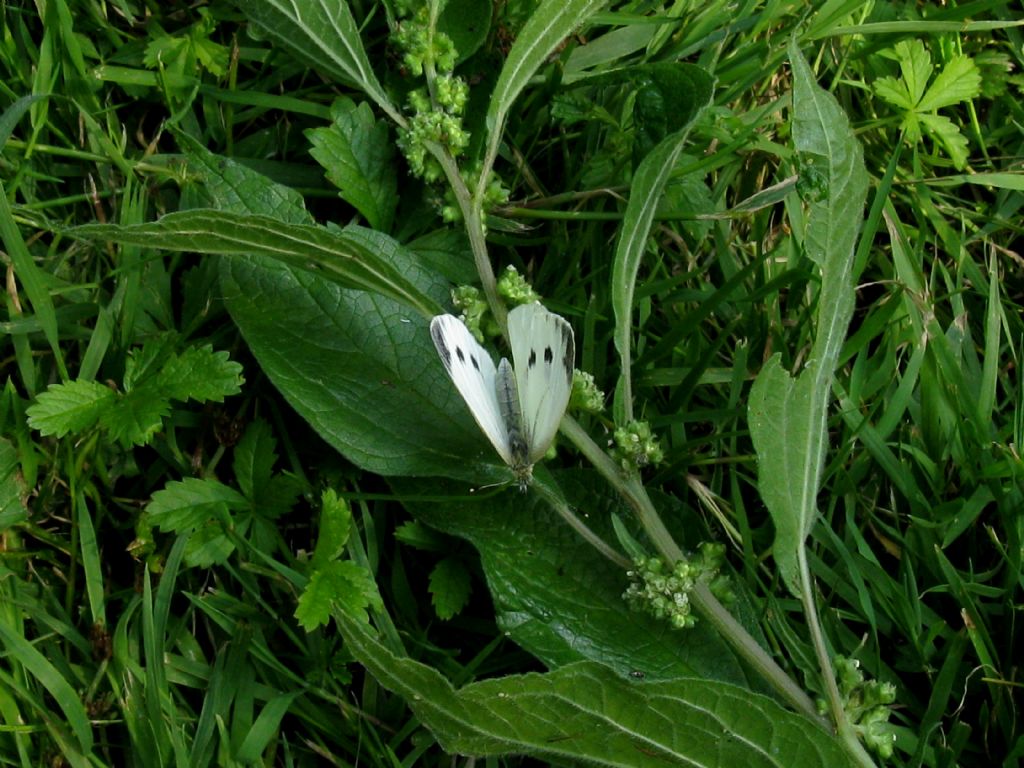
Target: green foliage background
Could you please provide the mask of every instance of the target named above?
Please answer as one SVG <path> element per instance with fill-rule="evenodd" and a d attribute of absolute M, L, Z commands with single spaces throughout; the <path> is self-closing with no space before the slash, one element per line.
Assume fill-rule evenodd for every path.
<path fill-rule="evenodd" d="M 0 5 L 0 237 L 6 277 L 0 405 L 0 760 L 5 765 L 405 765 L 496 764 L 1013 766 L 1024 754 L 1019 675 L 1023 545 L 1021 352 L 1021 11 L 1011 4 L 532 1 L 428 3 L 469 94 L 460 123 L 424 150 L 414 93 L 438 74 L 408 56 L 417 2 L 239 0 L 192 6 L 111 0 L 54 0 Z M 603 414 L 576 412 L 530 494 L 516 493 L 440 366 L 426 330 L 430 315 L 451 309 L 451 286 L 481 282 L 480 253 L 497 273 L 511 265 L 576 329 L 577 363 L 608 396 Z M 612 562 L 555 513 L 570 508 L 609 548 L 692 552 L 705 540 L 727 545 L 730 630 L 695 596 L 697 626 L 684 632 L 626 606 L 623 558 Z M 611 433 L 637 419 L 650 425 L 664 460 L 625 472 L 601 452 Z M 801 693 L 789 697 L 727 636 L 748 638 Z M 414 148 L 441 162 L 432 181 L 412 173 Z M 807 694 L 833 708 L 820 720 L 799 706 Z M 893 687 L 896 706 L 878 708 L 879 682 Z"/>

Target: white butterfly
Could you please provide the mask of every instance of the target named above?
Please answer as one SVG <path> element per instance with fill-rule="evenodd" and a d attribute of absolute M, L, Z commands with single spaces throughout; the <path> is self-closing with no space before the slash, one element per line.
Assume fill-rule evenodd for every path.
<path fill-rule="evenodd" d="M 508 315 L 508 334 L 514 366 L 503 357 L 496 368 L 490 355 L 477 341 L 461 320 L 451 315 L 435 316 L 430 323 L 431 335 L 445 368 L 478 424 L 503 460 L 516 474 L 523 489 L 531 479 L 533 466 L 548 450 L 566 408 L 572 388 L 574 360 L 574 338 L 572 328 L 565 319 L 548 311 L 537 302 L 514 308 Z"/>

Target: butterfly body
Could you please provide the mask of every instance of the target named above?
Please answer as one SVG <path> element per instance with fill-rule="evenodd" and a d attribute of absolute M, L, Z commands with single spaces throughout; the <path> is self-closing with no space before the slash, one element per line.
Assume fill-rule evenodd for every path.
<path fill-rule="evenodd" d="M 508 331 L 513 363 L 503 358 L 496 367 L 489 354 L 476 340 L 460 319 L 450 315 L 436 316 L 431 323 L 431 335 L 445 368 L 478 424 L 505 463 L 512 469 L 523 487 L 530 481 L 533 466 L 547 451 L 556 433 L 571 392 L 574 360 L 574 337 L 569 323 L 535 303 L 517 307 L 508 314 Z"/>

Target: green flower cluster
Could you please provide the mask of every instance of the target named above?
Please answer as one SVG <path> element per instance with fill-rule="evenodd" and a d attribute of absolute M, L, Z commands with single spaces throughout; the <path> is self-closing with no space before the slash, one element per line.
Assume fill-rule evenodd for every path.
<path fill-rule="evenodd" d="M 532 287 L 513 265 L 508 265 L 504 271 L 498 279 L 496 288 L 499 295 L 506 299 L 512 305 L 518 305 L 536 302 L 540 301 L 540 295 L 536 293 Z"/>
<path fill-rule="evenodd" d="M 499 176 L 491 169 L 488 176 L 488 181 L 483 193 L 482 204 L 484 210 L 490 210 L 507 202 L 510 194 L 508 189 L 503 184 Z M 462 220 L 462 213 L 456 202 L 454 190 L 449 189 L 445 190 L 445 201 L 441 211 L 443 220 L 449 223 L 453 223 Z M 463 174 L 466 186 L 471 190 L 475 189 L 479 179 L 481 163 L 477 163 Z"/>
<path fill-rule="evenodd" d="M 653 434 L 648 423 L 641 421 L 633 421 L 626 425 L 615 429 L 613 436 L 614 442 L 613 454 L 625 472 L 631 473 L 642 467 L 649 465 L 656 465 L 664 461 L 664 455 L 658 440 Z"/>
<path fill-rule="evenodd" d="M 895 685 L 873 681 L 867 681 L 858 661 L 841 656 L 835 656 L 834 662 L 839 690 L 847 716 L 865 745 L 883 759 L 892 757 L 896 735 L 894 728 L 889 722 L 891 707 L 896 697 Z M 825 714 L 829 708 L 823 699 L 818 699 L 817 704 L 820 713 Z"/>
<path fill-rule="evenodd" d="M 576 369 L 574 373 L 572 392 L 568 410 L 592 413 L 599 413 L 604 410 L 605 395 L 597 386 L 592 374 Z"/>
<path fill-rule="evenodd" d="M 679 560 L 670 568 L 662 557 L 638 558 L 635 562 L 635 569 L 626 572 L 631 582 L 622 597 L 633 610 L 643 611 L 660 620 L 667 620 L 674 629 L 690 628 L 696 624 L 697 618 L 691 611 L 690 594 L 698 584 L 705 583 L 720 600 L 728 602 L 734 599 L 727 577 L 719 572 L 724 563 L 725 547 L 721 544 L 705 542 L 701 544 L 696 554 Z"/>
<path fill-rule="evenodd" d="M 499 332 L 497 326 L 490 317 L 488 304 L 477 287 L 464 284 L 453 289 L 451 294 L 454 307 L 461 312 L 462 319 L 466 326 L 479 342 L 483 343 L 486 337 L 493 337 Z"/>
<path fill-rule="evenodd" d="M 399 138 L 399 144 L 409 163 L 413 173 L 429 183 L 437 182 L 444 176 L 440 164 L 427 148 L 431 145 L 443 146 L 454 157 L 461 155 L 469 145 L 470 134 L 463 128 L 462 118 L 468 99 L 468 85 L 452 73 L 458 57 L 452 39 L 434 27 L 427 2 L 400 4 L 399 10 L 410 16 L 400 21 L 392 36 L 392 42 L 402 54 L 403 63 L 414 76 L 428 75 L 428 87 L 411 91 L 408 98 L 412 114 L 408 127 Z"/>

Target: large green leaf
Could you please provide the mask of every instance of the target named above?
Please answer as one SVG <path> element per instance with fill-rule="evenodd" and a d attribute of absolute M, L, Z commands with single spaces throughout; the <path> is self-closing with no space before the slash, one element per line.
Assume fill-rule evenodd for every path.
<path fill-rule="evenodd" d="M 702 622 L 690 631 L 676 631 L 646 615 L 631 611 L 621 597 L 628 583 L 625 572 L 604 559 L 533 493 L 521 494 L 508 488 L 494 496 L 470 497 L 464 484 L 440 483 L 424 486 L 424 480 L 410 481 L 392 480 L 393 489 L 407 497 L 406 506 L 420 520 L 444 532 L 469 540 L 479 552 L 500 627 L 509 637 L 552 668 L 581 660 L 597 661 L 625 674 L 638 672 L 650 679 L 697 676 L 751 684 L 733 653 L 710 626 Z M 572 506 L 586 516 L 586 523 L 609 543 L 616 542 L 610 521 L 612 513 L 629 514 L 591 471 L 557 472 L 557 481 Z M 703 527 L 697 518 L 680 519 L 679 504 L 666 497 L 656 497 L 664 516 L 674 521 L 673 530 L 694 532 L 694 547 Z"/>
<path fill-rule="evenodd" d="M 252 22 L 270 38 L 294 55 L 298 59 L 329 75 L 339 82 L 359 88 L 390 115 L 398 114 L 374 73 L 346 0 L 235 0 L 238 6 Z"/>
<path fill-rule="evenodd" d="M 430 340 L 426 320 L 386 296 L 344 288 L 320 275 L 267 258 L 233 257 L 221 260 L 221 287 L 225 302 L 261 367 L 300 415 L 330 444 L 358 466 L 380 474 L 451 476 L 482 483 L 493 479 L 497 459 L 447 377 Z M 311 220 L 299 195 L 242 164 L 213 154 L 187 137 L 178 136 L 189 162 L 189 177 L 201 180 L 201 186 L 185 188 L 186 200 L 238 214 L 273 214 L 275 221 L 301 225 Z M 349 242 L 358 241 L 363 249 L 387 256 L 387 260 L 422 295 L 438 306 L 447 300 L 450 285 L 417 254 L 381 233 L 349 226 L 343 233 Z M 432 239 L 430 263 L 464 258 L 462 240 Z M 446 258 L 441 252 L 455 249 Z"/>
<path fill-rule="evenodd" d="M 596 766 L 687 766 L 691 768 L 779 768 L 787 766 L 842 768 L 850 763 L 833 738 L 800 716 L 787 711 L 769 699 L 738 686 L 699 679 L 651 681 L 618 675 L 597 663 L 581 662 L 544 674 L 515 675 L 477 682 L 456 690 L 437 670 L 407 658 L 399 658 L 377 641 L 369 627 L 341 612 L 335 615 L 348 649 L 385 687 L 403 696 L 422 724 L 429 728 L 447 752 L 475 756 L 526 754 L 556 762 L 577 761 Z"/>
<path fill-rule="evenodd" d="M 817 335 L 805 369 L 795 378 L 782 368 L 779 353 L 772 357 L 761 370 L 750 392 L 749 413 L 751 434 L 758 457 L 759 490 L 777 528 L 773 553 L 786 584 L 798 594 L 805 540 L 817 518 L 817 497 L 827 443 L 827 416 L 833 375 L 852 312 L 854 299 L 852 272 L 855 242 L 863 216 L 868 182 L 861 151 L 844 113 L 833 96 L 817 87 L 811 70 L 794 44 L 790 49 L 794 80 L 792 133 L 801 164 L 801 184 L 807 212 L 803 243 L 806 255 L 818 265 L 821 277 L 816 312 Z"/>
<path fill-rule="evenodd" d="M 439 312 L 439 305 L 419 289 L 388 256 L 392 255 L 370 247 L 365 238 L 353 234 L 353 229 L 337 232 L 313 225 L 288 223 L 270 216 L 221 210 L 196 209 L 168 214 L 154 222 L 127 226 L 100 224 L 80 226 L 69 231 L 73 236 L 146 247 L 224 255 L 259 255 L 278 260 L 293 267 L 315 271 L 346 287 L 377 293 L 407 305 L 427 317 Z"/>

